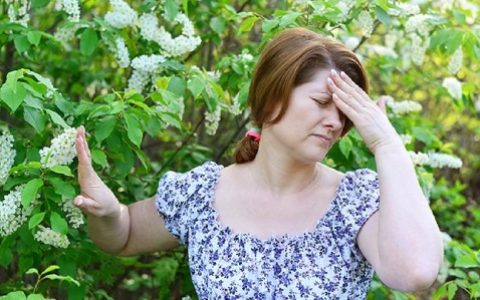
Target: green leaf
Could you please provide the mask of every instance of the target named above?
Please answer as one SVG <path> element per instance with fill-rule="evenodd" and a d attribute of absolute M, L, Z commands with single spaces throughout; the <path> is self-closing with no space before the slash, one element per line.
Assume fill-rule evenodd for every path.
<path fill-rule="evenodd" d="M 87 28 L 81 35 L 80 40 L 80 47 L 81 53 L 85 56 L 90 56 L 94 51 L 98 43 L 98 38 L 97 34 L 95 30 L 91 28 Z"/>
<path fill-rule="evenodd" d="M 220 34 L 225 28 L 225 22 L 224 18 L 218 17 L 213 17 L 210 21 L 210 26 L 213 30 L 215 32 L 218 34 Z"/>
<path fill-rule="evenodd" d="M 466 17 L 465 13 L 462 12 L 456 9 L 454 9 L 453 12 L 453 14 L 458 23 L 464 25 L 466 24 Z"/>
<path fill-rule="evenodd" d="M 184 93 L 185 93 L 186 85 L 187 85 L 184 79 L 177 77 L 171 77 L 170 82 L 169 80 L 168 90 L 172 92 L 178 97 L 183 97 Z"/>
<path fill-rule="evenodd" d="M 453 298 L 455 295 L 457 290 L 457 286 L 454 284 L 450 284 L 448 287 L 448 298 L 449 300 L 453 299 Z"/>
<path fill-rule="evenodd" d="M 29 270 L 24 273 L 26 274 L 37 274 L 37 275 L 39 274 L 37 269 L 33 268 L 29 269 Z"/>
<path fill-rule="evenodd" d="M 30 204 L 32 202 L 35 200 L 39 190 L 41 186 L 42 187 L 44 183 L 42 179 L 38 178 L 37 178 L 30 180 L 24 187 L 21 193 L 21 199 L 22 205 L 27 208 Z"/>
<path fill-rule="evenodd" d="M 464 268 L 471 268 L 478 267 L 479 265 L 475 258 L 465 255 L 461 255 L 463 256 L 458 257 L 455 262 L 455 267 Z"/>
<path fill-rule="evenodd" d="M 0 90 L 0 97 L 2 100 L 4 102 L 9 106 L 13 114 L 25 99 L 27 92 L 25 88 L 21 82 L 16 82 L 13 89 L 7 84 L 2 85 L 1 89 Z"/>
<path fill-rule="evenodd" d="M 46 120 L 45 122 L 45 117 L 42 115 L 40 110 L 28 106 L 24 106 L 24 117 L 25 121 L 29 123 L 35 130 L 38 134 L 40 134 L 44 131 Z"/>
<path fill-rule="evenodd" d="M 14 44 L 17 51 L 19 55 L 22 55 L 23 52 L 30 48 L 30 43 L 28 40 L 27 36 L 25 36 L 21 35 L 23 36 L 18 36 L 14 38 Z"/>
<path fill-rule="evenodd" d="M 47 109 L 45 110 L 50 117 L 53 123 L 59 125 L 65 129 L 67 129 L 71 127 L 68 125 L 67 124 L 59 114 L 54 111 Z"/>
<path fill-rule="evenodd" d="M 91 152 L 93 162 L 100 165 L 105 168 L 108 167 L 108 163 L 107 158 L 104 152 L 100 150 L 96 149 L 92 151 Z"/>
<path fill-rule="evenodd" d="M 273 19 L 271 20 L 264 20 L 262 24 L 262 29 L 264 33 L 267 33 L 272 31 L 275 27 L 279 25 L 280 21 L 277 19 Z"/>
<path fill-rule="evenodd" d="M 30 269 L 33 265 L 33 256 L 31 255 L 20 255 L 19 258 L 18 267 L 19 265 L 19 271 L 20 273 L 24 273 L 25 271 Z"/>
<path fill-rule="evenodd" d="M 32 31 L 28 31 L 27 36 L 28 41 L 32 44 L 36 46 L 38 46 L 41 40 L 42 35 L 41 32 L 37 31 L 36 31 L 30 30 Z"/>
<path fill-rule="evenodd" d="M 40 294 L 30 294 L 27 298 L 27 300 L 45 300 L 45 298 Z"/>
<path fill-rule="evenodd" d="M 177 5 L 176 1 L 172 0 L 166 0 L 164 3 L 164 8 L 166 13 L 168 17 L 170 22 L 173 22 L 177 15 L 179 10 L 179 6 Z"/>
<path fill-rule="evenodd" d="M 197 98 L 200 94 L 205 88 L 205 83 L 199 77 L 195 77 L 189 81 L 188 84 L 188 88 L 191 92 L 194 98 Z"/>
<path fill-rule="evenodd" d="M 35 227 L 43 221 L 45 214 L 45 212 L 41 212 L 34 215 L 30 218 L 28 226 L 30 230 L 31 229 Z"/>
<path fill-rule="evenodd" d="M 52 229 L 55 231 L 65 235 L 68 233 L 68 225 L 65 219 L 61 217 L 58 213 L 54 212 L 51 212 L 50 219 Z"/>
<path fill-rule="evenodd" d="M 96 121 L 94 132 L 95 138 L 99 143 L 105 139 L 111 134 L 115 127 L 116 123 L 116 118 L 112 116 L 108 116 L 103 119 L 97 122 Z"/>
<path fill-rule="evenodd" d="M 70 282 L 76 284 L 78 286 L 81 284 L 70 276 L 63 276 L 55 274 L 50 274 L 44 277 L 44 278 L 52 280 L 58 280 Z"/>
<path fill-rule="evenodd" d="M 180 129 L 181 128 L 181 124 L 179 119 L 177 115 L 170 113 L 166 112 L 162 112 L 160 116 L 161 116 L 162 122 L 163 120 L 166 124 L 171 125 L 175 127 Z"/>
<path fill-rule="evenodd" d="M 8 73 L 7 76 L 6 85 L 9 87 L 16 93 L 17 91 L 16 89 L 18 80 L 24 77 L 23 71 L 21 70 L 16 70 Z"/>
<path fill-rule="evenodd" d="M 249 32 L 257 21 L 261 19 L 259 16 L 250 16 L 243 21 L 239 28 L 239 33 L 245 32 Z"/>
<path fill-rule="evenodd" d="M 133 143 L 139 147 L 140 147 L 142 140 L 143 136 L 143 132 L 141 128 L 141 126 L 138 120 L 134 116 L 130 114 L 125 114 L 125 119 L 127 127 L 127 133 L 128 137 Z"/>
<path fill-rule="evenodd" d="M 22 291 L 14 291 L 16 292 L 11 292 L 4 297 L 1 297 L 0 299 L 5 300 L 25 300 L 26 298 L 26 296 L 24 292 Z"/>
<path fill-rule="evenodd" d="M 31 0 L 31 7 L 34 9 L 41 8 L 47 6 L 50 1 L 51 0 Z"/>
<path fill-rule="evenodd" d="M 57 195 L 60 195 L 65 197 L 69 199 L 73 199 L 76 195 L 77 194 L 74 187 L 69 183 L 57 177 L 51 177 L 47 179 L 51 182 L 52 182 L 54 190 Z"/>
<path fill-rule="evenodd" d="M 40 274 L 43 275 L 59 269 L 59 266 L 55 265 L 52 265 L 48 267 Z"/>
<path fill-rule="evenodd" d="M 353 147 L 353 144 L 349 136 L 344 136 L 344 137 L 340 139 L 339 146 L 341 153 L 348 159 L 350 154 Z"/>
<path fill-rule="evenodd" d="M 288 13 L 282 16 L 280 22 L 280 27 L 283 28 L 295 22 L 295 20 L 302 14 L 299 12 L 288 12 Z"/>
<path fill-rule="evenodd" d="M 55 173 L 60 174 L 71 177 L 73 177 L 73 175 L 69 167 L 68 166 L 58 165 L 57 165 L 50 168 L 48 169 L 51 171 Z"/>
<path fill-rule="evenodd" d="M 379 6 L 375 6 L 374 5 L 373 10 L 376 16 L 387 28 L 390 26 L 391 22 L 391 20 L 388 14 L 384 9 Z"/>

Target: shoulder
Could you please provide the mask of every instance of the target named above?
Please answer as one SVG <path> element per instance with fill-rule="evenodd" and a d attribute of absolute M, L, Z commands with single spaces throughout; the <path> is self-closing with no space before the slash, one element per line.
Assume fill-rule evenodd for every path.
<path fill-rule="evenodd" d="M 164 174 L 160 180 L 158 188 L 161 189 L 171 187 L 176 188 L 187 187 L 192 185 L 196 185 L 200 183 L 206 184 L 215 182 L 220 173 L 223 168 L 223 166 L 211 161 L 207 161 L 201 165 L 194 168 L 186 172 L 182 173 L 181 172 L 169 171 Z"/>

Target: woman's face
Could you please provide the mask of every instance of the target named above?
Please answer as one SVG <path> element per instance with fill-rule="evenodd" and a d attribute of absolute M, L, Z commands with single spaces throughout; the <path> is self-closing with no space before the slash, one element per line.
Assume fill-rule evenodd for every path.
<path fill-rule="evenodd" d="M 278 143 L 277 147 L 282 147 L 296 159 L 305 162 L 317 162 L 323 160 L 333 144 L 340 136 L 345 123 L 345 117 L 336 106 L 331 98 L 332 94 L 327 85 L 327 79 L 330 74 L 330 70 L 319 70 L 312 80 L 293 89 L 292 93 L 289 100 L 289 105 L 285 114 L 279 122 L 271 126 L 272 135 Z"/>

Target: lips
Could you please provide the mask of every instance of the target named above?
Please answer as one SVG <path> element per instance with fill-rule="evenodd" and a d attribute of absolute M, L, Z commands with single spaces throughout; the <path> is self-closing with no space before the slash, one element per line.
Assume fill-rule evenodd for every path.
<path fill-rule="evenodd" d="M 332 140 L 333 139 L 327 136 L 328 135 L 318 134 L 313 134 L 313 136 L 325 142 L 326 143 L 330 144 Z"/>

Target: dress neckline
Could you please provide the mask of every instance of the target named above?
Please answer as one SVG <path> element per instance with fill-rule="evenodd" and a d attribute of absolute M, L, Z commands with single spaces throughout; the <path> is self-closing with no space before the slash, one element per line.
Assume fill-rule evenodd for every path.
<path fill-rule="evenodd" d="M 294 234 L 272 235 L 268 238 L 262 239 L 249 232 L 235 232 L 230 226 L 222 224 L 219 220 L 219 213 L 213 204 L 215 200 L 215 191 L 221 174 L 221 170 L 225 167 L 217 163 L 212 176 L 213 184 L 209 186 L 209 190 L 207 192 L 207 206 L 209 210 L 212 223 L 220 233 L 227 235 L 231 238 L 245 241 L 247 240 L 262 245 L 283 243 L 287 243 L 291 241 L 300 241 L 310 237 L 316 234 L 321 226 L 328 223 L 331 217 L 336 211 L 336 209 L 339 205 L 338 201 L 339 193 L 344 184 L 345 181 L 351 172 L 345 172 L 336 187 L 334 195 L 330 201 L 328 206 L 324 214 L 318 218 L 314 230 L 306 230 L 300 234 Z"/>

